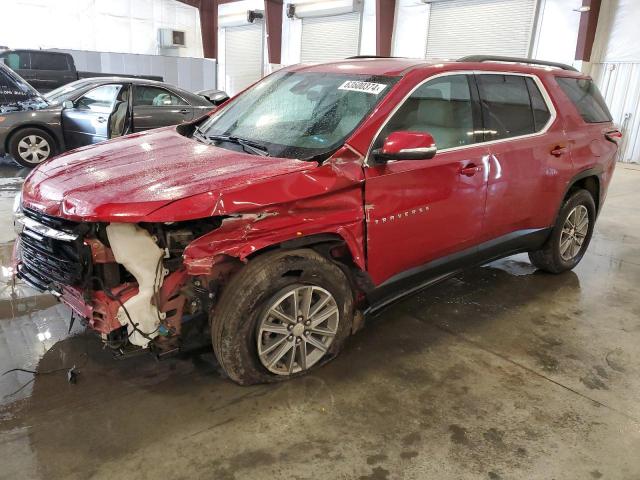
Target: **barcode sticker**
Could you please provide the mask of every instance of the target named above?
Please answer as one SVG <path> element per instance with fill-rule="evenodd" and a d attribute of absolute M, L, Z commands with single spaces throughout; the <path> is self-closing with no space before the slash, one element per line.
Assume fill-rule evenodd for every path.
<path fill-rule="evenodd" d="M 377 95 L 381 93 L 387 86 L 384 84 L 375 83 L 360 81 L 355 81 L 346 81 L 337 89 L 342 90 L 355 91 Z"/>

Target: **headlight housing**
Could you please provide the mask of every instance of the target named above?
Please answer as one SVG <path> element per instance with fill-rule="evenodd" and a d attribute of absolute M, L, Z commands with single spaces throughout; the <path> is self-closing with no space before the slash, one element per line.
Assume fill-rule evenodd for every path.
<path fill-rule="evenodd" d="M 22 207 L 22 193 L 21 191 L 15 196 L 12 209 L 13 215 L 14 229 L 17 234 L 22 234 L 24 213 Z"/>

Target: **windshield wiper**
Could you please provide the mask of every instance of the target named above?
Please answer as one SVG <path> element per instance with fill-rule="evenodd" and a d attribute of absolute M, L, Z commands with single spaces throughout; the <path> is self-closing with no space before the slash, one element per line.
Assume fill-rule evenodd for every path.
<path fill-rule="evenodd" d="M 269 156 L 268 149 L 263 145 L 257 142 L 250 140 L 234 136 L 220 135 L 215 135 L 205 136 L 199 131 L 197 132 L 203 135 L 206 139 L 218 142 L 228 142 L 237 144 L 243 147 L 245 150 L 258 155 L 265 156 Z"/>
<path fill-rule="evenodd" d="M 200 141 L 206 143 L 210 143 L 207 139 L 207 138 L 200 129 L 200 127 L 196 126 L 192 135 L 192 137 L 194 137 Z"/>

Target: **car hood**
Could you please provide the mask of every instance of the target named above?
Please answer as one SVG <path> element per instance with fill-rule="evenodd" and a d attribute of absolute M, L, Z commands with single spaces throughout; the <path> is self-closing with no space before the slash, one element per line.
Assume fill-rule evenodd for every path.
<path fill-rule="evenodd" d="M 6 113 L 27 111 L 40 110 L 50 108 L 50 105 L 42 98 L 38 96 L 24 99 L 12 102 L 8 102 L 0 105 L 0 113 Z"/>
<path fill-rule="evenodd" d="M 219 198 L 222 191 L 259 182 L 279 175 L 316 168 L 317 164 L 298 160 L 258 156 L 207 145 L 179 134 L 174 126 L 112 140 L 75 150 L 52 159 L 37 167 L 26 180 L 23 189 L 23 206 L 41 211 L 47 214 L 75 220 L 96 221 L 144 221 L 147 215 L 175 201 L 200 194 L 208 194 Z"/>

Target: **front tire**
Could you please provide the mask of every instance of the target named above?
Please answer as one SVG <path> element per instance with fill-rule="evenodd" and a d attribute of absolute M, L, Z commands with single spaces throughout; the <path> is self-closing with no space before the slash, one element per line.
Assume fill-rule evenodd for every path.
<path fill-rule="evenodd" d="M 36 128 L 25 128 L 14 133 L 9 140 L 8 150 L 14 160 L 23 167 L 33 168 L 56 154 L 57 152 L 55 141 L 51 135 L 42 129 Z"/>
<path fill-rule="evenodd" d="M 590 192 L 580 189 L 571 194 L 565 201 L 560 211 L 555 225 L 550 236 L 540 250 L 529 252 L 529 258 L 533 265 L 544 271 L 557 274 L 572 269 L 580 262 L 586 251 L 592 237 L 596 216 L 596 209 L 594 200 Z"/>
<path fill-rule="evenodd" d="M 222 367 L 232 380 L 243 385 L 278 381 L 304 374 L 337 356 L 351 330 L 353 314 L 353 295 L 347 277 L 338 266 L 313 250 L 301 249 L 292 251 L 276 251 L 267 253 L 252 260 L 236 274 L 225 288 L 212 314 L 212 341 L 215 354 Z"/>

